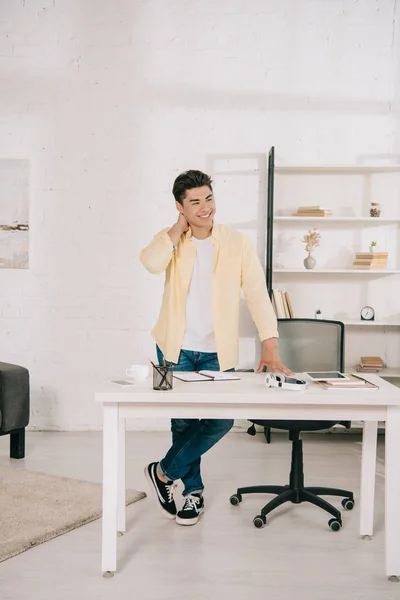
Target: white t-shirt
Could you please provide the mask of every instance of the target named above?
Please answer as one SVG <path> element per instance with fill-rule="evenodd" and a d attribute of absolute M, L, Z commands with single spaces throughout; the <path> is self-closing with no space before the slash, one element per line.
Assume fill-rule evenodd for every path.
<path fill-rule="evenodd" d="M 201 240 L 191 237 L 197 249 L 194 267 L 189 289 L 186 300 L 186 329 L 182 345 L 182 349 L 203 352 L 216 352 L 213 320 L 212 311 L 212 282 L 214 249 L 211 237 Z"/>

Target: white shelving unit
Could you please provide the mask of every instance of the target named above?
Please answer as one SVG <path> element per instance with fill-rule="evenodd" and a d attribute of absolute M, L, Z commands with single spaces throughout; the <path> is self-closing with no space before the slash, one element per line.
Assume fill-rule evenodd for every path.
<path fill-rule="evenodd" d="M 370 347 L 376 344 L 380 349 L 390 347 L 392 354 L 391 362 L 398 363 L 399 367 L 382 369 L 378 374 L 386 379 L 400 379 L 400 344 L 393 336 L 400 335 L 395 329 L 400 327 L 400 312 L 395 304 L 396 290 L 400 289 L 400 202 L 400 165 L 285 165 L 274 167 L 275 186 L 281 185 L 280 192 L 274 191 L 274 257 L 279 266 L 272 266 L 272 288 L 288 289 L 294 305 L 298 302 L 304 310 L 304 314 L 295 309 L 295 317 L 309 317 L 309 298 L 313 298 L 313 308 L 325 308 L 317 304 L 326 297 L 327 310 L 323 310 L 324 318 L 332 318 L 344 322 L 348 334 L 345 339 L 352 341 L 352 361 L 357 361 L 355 348 Z M 389 241 L 389 247 L 379 246 L 389 250 L 390 268 L 380 269 L 352 269 L 349 264 L 355 251 L 366 251 L 368 247 L 367 239 Z M 305 230 L 317 227 L 327 245 L 317 257 L 317 267 L 309 270 L 302 266 L 302 258 L 296 247 L 301 240 L 299 225 Z M 319 204 L 332 209 L 334 215 L 326 217 L 298 216 L 293 215 L 299 205 L 310 205 Z M 388 302 L 382 302 L 381 311 L 383 318 L 370 321 L 354 318 L 364 304 L 379 305 L 379 298 L 389 298 Z M 379 201 L 385 208 L 381 217 L 368 217 L 370 201 Z M 336 312 L 333 300 L 340 278 L 347 287 L 338 294 L 342 299 Z M 345 370 L 356 372 L 356 366 L 350 364 Z M 345 314 L 347 310 L 348 317 L 334 317 L 334 313 Z M 396 316 L 392 319 L 387 316 L 396 312 Z M 338 233 L 338 245 L 336 246 L 336 228 Z M 389 336 L 391 341 L 387 342 L 383 336 Z M 340 242 L 344 245 L 340 253 Z M 358 300 L 356 309 L 354 298 Z M 334 292 L 329 296 L 330 288 Z"/>
<path fill-rule="evenodd" d="M 400 270 L 394 269 L 319 269 L 317 268 L 313 269 L 297 268 L 293 269 L 287 268 L 276 268 L 273 273 L 285 273 L 289 274 L 312 275 L 312 276 L 320 274 L 346 274 L 350 273 L 353 275 L 359 275 L 368 274 L 372 276 L 384 276 L 391 275 L 400 274 Z"/>
<path fill-rule="evenodd" d="M 292 173 L 299 174 L 307 174 L 311 173 L 320 174 L 328 173 L 339 174 L 355 174 L 359 173 L 364 174 L 385 173 L 400 172 L 400 165 L 281 165 L 274 168 L 275 173 L 284 173 L 288 174 Z"/>
<path fill-rule="evenodd" d="M 341 217 L 340 216 L 336 217 L 331 216 L 329 217 L 320 217 L 298 216 L 281 216 L 279 215 L 274 217 L 274 222 L 287 222 L 296 223 L 294 222 L 303 223 L 309 221 L 318 222 L 318 224 L 323 223 L 324 225 L 328 225 L 332 223 L 347 223 L 355 224 L 359 223 L 365 225 L 366 223 L 370 225 L 378 225 L 392 223 L 400 223 L 400 218 L 380 217 L 376 218 L 368 217 L 345 216 Z"/>
<path fill-rule="evenodd" d="M 386 379 L 395 379 L 399 378 L 400 380 L 400 367 L 397 369 L 385 368 L 374 374 L 376 374 Z M 354 374 L 358 374 L 362 377 L 363 376 L 363 372 L 357 372 L 356 365 L 353 365 L 345 367 L 345 371 L 348 372 L 353 372 Z"/>
<path fill-rule="evenodd" d="M 400 320 L 376 320 L 372 321 L 356 319 L 340 319 L 345 325 L 349 326 L 376 327 L 400 327 Z"/>

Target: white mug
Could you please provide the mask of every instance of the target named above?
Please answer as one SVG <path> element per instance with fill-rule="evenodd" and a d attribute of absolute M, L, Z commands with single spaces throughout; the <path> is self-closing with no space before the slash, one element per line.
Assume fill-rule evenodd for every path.
<path fill-rule="evenodd" d="M 149 365 L 144 365 L 134 364 L 132 365 L 126 369 L 126 375 L 130 378 L 134 380 L 139 382 L 144 380 L 148 377 L 149 371 Z"/>

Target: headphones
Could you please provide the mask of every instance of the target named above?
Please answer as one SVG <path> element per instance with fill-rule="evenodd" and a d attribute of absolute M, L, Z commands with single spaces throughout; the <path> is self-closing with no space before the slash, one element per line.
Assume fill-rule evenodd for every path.
<path fill-rule="evenodd" d="M 265 380 L 266 388 L 275 387 L 289 390 L 294 391 L 304 391 L 308 387 L 308 383 L 303 380 L 299 380 L 293 377 L 289 377 L 285 376 L 282 372 L 278 371 L 274 373 L 267 373 Z"/>

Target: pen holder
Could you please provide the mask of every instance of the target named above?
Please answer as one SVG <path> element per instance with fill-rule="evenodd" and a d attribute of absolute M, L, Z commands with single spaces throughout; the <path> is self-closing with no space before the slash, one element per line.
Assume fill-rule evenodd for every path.
<path fill-rule="evenodd" d="M 172 367 L 168 366 L 156 365 L 153 368 L 153 389 L 165 391 L 166 390 L 171 390 L 173 386 L 173 372 Z"/>

